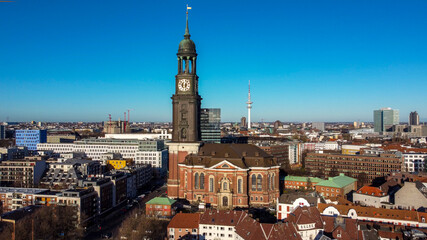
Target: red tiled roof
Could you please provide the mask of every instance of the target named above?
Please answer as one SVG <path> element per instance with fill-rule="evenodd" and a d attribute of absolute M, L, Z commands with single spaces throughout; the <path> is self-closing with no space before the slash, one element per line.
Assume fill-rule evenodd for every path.
<path fill-rule="evenodd" d="M 325 226 L 324 231 L 327 235 L 331 235 L 335 238 L 337 239 L 348 240 L 352 240 L 357 239 L 359 232 L 357 226 L 357 220 L 349 218 L 338 218 L 330 216 L 322 216 L 325 223 Z M 340 236 L 342 237 L 338 237 L 338 234 L 342 235 Z"/>
<path fill-rule="evenodd" d="M 381 147 L 385 150 L 395 150 L 399 151 L 403 153 L 408 153 L 412 152 L 417 153 L 427 153 L 427 149 L 421 148 L 411 148 L 403 146 L 402 146 L 399 144 L 391 144 Z"/>
<path fill-rule="evenodd" d="M 248 215 L 247 213 L 243 211 L 221 210 L 213 210 L 209 209 L 204 212 L 200 217 L 200 224 L 220 225 L 229 226 L 236 226 L 239 220 Z"/>
<path fill-rule="evenodd" d="M 319 211 L 316 207 L 309 207 L 305 206 L 303 207 L 299 207 L 294 210 L 288 217 L 289 221 L 296 225 L 296 226 L 306 224 L 310 224 L 314 223 L 315 224 L 315 228 L 319 229 L 323 229 L 323 221 Z"/>
<path fill-rule="evenodd" d="M 403 239 L 403 235 L 402 232 L 398 232 L 384 231 L 379 230 L 378 233 L 381 238 L 392 239 Z"/>
<path fill-rule="evenodd" d="M 370 186 L 364 186 L 358 190 L 357 193 L 362 194 L 374 196 L 381 197 L 381 196 L 385 196 L 386 194 L 378 188 Z"/>
<path fill-rule="evenodd" d="M 227 226 L 235 226 L 235 230 L 238 235 L 242 238 L 246 240 L 269 240 L 290 239 L 301 240 L 301 238 L 292 224 L 286 223 L 270 224 L 264 223 L 260 223 L 254 219 L 250 217 L 248 213 L 243 211 L 210 210 L 208 210 L 202 214 L 200 220 L 200 224 L 224 225 Z"/>
<path fill-rule="evenodd" d="M 199 213 L 177 213 L 172 219 L 168 225 L 168 228 L 188 228 L 190 229 L 197 228 L 199 227 L 200 215 Z"/>
<path fill-rule="evenodd" d="M 407 210 L 392 209 L 388 209 L 371 207 L 354 206 L 344 205 L 339 205 L 319 203 L 318 208 L 321 213 L 328 207 L 333 207 L 337 209 L 340 213 L 342 215 L 346 216 L 350 209 L 354 209 L 358 216 L 376 218 L 381 218 L 393 220 L 397 220 L 416 221 L 421 222 L 421 217 L 427 218 L 427 213 Z"/>

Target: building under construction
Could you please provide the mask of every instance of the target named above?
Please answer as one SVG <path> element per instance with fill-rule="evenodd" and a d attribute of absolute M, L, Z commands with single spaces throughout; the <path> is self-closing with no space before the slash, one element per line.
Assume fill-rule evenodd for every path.
<path fill-rule="evenodd" d="M 103 123 L 104 128 L 103 132 L 107 134 L 113 134 L 130 133 L 131 131 L 129 121 L 129 110 L 128 113 L 128 117 L 126 121 L 126 111 L 124 114 L 124 121 L 121 121 L 119 117 L 118 121 L 112 121 L 111 118 L 111 114 L 109 114 L 109 121 Z"/>

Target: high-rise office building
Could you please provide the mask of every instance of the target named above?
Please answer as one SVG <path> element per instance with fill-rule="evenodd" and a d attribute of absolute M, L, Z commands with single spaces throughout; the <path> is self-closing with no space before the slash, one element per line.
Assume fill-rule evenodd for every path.
<path fill-rule="evenodd" d="M 390 126 L 399 124 L 399 110 L 394 110 L 390 108 L 383 108 L 379 110 L 374 110 L 374 131 L 377 132 L 385 132 L 387 127 Z"/>
<path fill-rule="evenodd" d="M 413 112 L 411 112 L 409 116 L 409 125 L 419 125 L 419 116 L 417 112 L 415 111 Z"/>
<path fill-rule="evenodd" d="M 37 144 L 40 143 L 46 143 L 47 141 L 47 130 L 16 130 L 16 145 L 19 146 L 24 146 L 28 148 L 28 150 L 37 150 Z"/>
<path fill-rule="evenodd" d="M 218 108 L 205 108 L 201 110 L 200 120 L 201 124 L 201 140 L 205 142 L 214 143 L 219 143 L 221 142 L 221 138 L 220 121 L 221 120 L 220 113 L 220 109 Z"/>
<path fill-rule="evenodd" d="M 317 129 L 321 131 L 325 131 L 325 123 L 323 122 L 313 122 L 312 124 L 312 128 L 313 128 Z"/>

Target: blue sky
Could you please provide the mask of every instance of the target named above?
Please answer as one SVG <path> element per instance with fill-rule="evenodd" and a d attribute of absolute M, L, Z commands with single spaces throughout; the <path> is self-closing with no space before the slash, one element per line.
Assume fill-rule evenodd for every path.
<path fill-rule="evenodd" d="M 172 0 L 156 1 L 128 0 L 17 0 L 11 3 L 0 3 L 0 84 L 1 88 L 0 121 L 31 121 L 105 121 L 111 113 L 113 118 L 123 118 L 123 112 L 132 108 L 131 121 L 171 121 L 171 100 L 177 68 L 176 54 L 179 42 L 183 37 L 185 25 L 185 4 L 190 3 L 190 32 L 198 50 L 199 91 L 203 98 L 202 107 L 221 107 L 223 121 L 238 121 L 246 114 L 247 82 L 251 80 L 253 106 L 251 118 L 255 121 L 372 121 L 373 110 L 388 106 L 400 110 L 401 121 L 407 121 L 409 112 L 417 109 L 422 120 L 427 120 L 427 0 L 377 0 L 333 1 L 323 0 L 239 1 L 211 0 L 187 1 Z"/>

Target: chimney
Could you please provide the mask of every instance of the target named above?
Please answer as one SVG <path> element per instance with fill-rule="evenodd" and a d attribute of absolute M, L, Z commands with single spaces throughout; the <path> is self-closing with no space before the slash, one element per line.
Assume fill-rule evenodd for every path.
<path fill-rule="evenodd" d="M 216 152 L 214 151 L 212 151 L 211 154 L 213 156 L 215 156 Z"/>
<path fill-rule="evenodd" d="M 247 156 L 247 152 L 242 152 L 242 156 L 245 157 Z"/>
<path fill-rule="evenodd" d="M 229 157 L 229 153 L 226 152 L 225 155 L 225 157 Z"/>
<path fill-rule="evenodd" d="M 257 156 L 259 156 L 259 152 L 257 152 L 259 151 L 255 152 L 255 156 L 259 157 Z"/>

